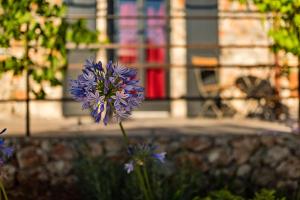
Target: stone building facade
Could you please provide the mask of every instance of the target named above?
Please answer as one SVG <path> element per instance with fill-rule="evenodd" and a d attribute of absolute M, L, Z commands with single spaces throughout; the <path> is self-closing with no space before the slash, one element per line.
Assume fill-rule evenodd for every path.
<path fill-rule="evenodd" d="M 288 99 L 283 99 L 282 102 L 289 107 L 290 113 L 294 118 L 297 113 L 297 99 L 288 97 L 293 97 L 297 96 L 297 91 L 293 90 L 298 87 L 297 79 L 293 77 L 297 77 L 297 58 L 288 54 L 279 53 L 278 58 L 278 65 L 289 65 L 295 67 L 290 69 L 290 74 L 281 76 L 276 80 L 276 68 L 260 67 L 258 65 L 272 65 L 276 64 L 274 53 L 270 49 L 266 47 L 272 44 L 272 39 L 268 35 L 268 31 L 272 26 L 272 20 L 265 18 L 271 15 L 262 15 L 255 11 L 257 10 L 254 5 L 250 4 L 246 5 L 240 5 L 237 1 L 219 0 L 219 15 L 224 17 L 219 19 L 219 37 L 220 45 L 257 45 L 257 47 L 241 48 L 225 48 L 221 50 L 220 57 L 220 63 L 226 65 L 257 65 L 257 67 L 251 68 L 242 68 L 238 70 L 235 68 L 221 68 L 220 85 L 232 85 L 238 76 L 247 76 L 251 75 L 263 79 L 267 79 L 275 88 L 278 83 L 279 96 Z M 251 107 L 247 107 L 247 103 L 241 100 L 235 100 L 230 103 L 234 105 L 240 115 L 245 116 Z M 238 97 L 243 96 L 234 86 L 223 91 L 223 96 L 236 96 Z M 225 18 L 228 16 L 234 18 Z"/>
<path fill-rule="evenodd" d="M 214 50 L 205 49 L 193 50 L 185 48 L 196 44 L 201 45 L 233 46 L 236 45 L 263 45 L 267 46 L 272 42 L 267 34 L 268 30 L 272 24 L 270 21 L 263 21 L 258 17 L 262 14 L 247 12 L 247 11 L 256 9 L 253 5 L 244 6 L 229 0 L 208 1 L 178 0 L 170 0 L 166 7 L 171 16 L 177 16 L 173 18 L 170 18 L 166 26 L 170 29 L 166 33 L 166 45 L 171 44 L 170 48 L 166 50 L 168 57 L 167 61 L 171 67 L 166 74 L 166 95 L 176 100 L 166 103 L 166 107 L 159 104 L 149 104 L 149 107 L 162 107 L 162 109 L 157 111 L 155 115 L 179 117 L 197 116 L 201 108 L 201 104 L 195 101 L 191 102 L 179 98 L 183 96 L 199 96 L 195 81 L 188 66 L 193 67 L 193 56 L 196 57 L 200 55 L 201 59 L 212 58 L 216 60 L 216 64 L 222 66 L 218 70 L 218 84 L 225 88 L 219 93 L 220 97 L 244 97 L 245 95 L 235 86 L 235 82 L 238 77 L 251 75 L 263 79 L 268 79 L 274 86 L 275 72 L 273 69 L 260 67 L 238 68 L 234 66 L 241 65 L 272 65 L 274 62 L 274 55 L 269 49 L 260 47 L 238 48 L 231 47 Z M 91 27 L 100 31 L 100 36 L 102 41 L 110 37 L 108 29 L 110 25 L 108 20 L 102 17 L 107 15 L 111 1 L 100 0 L 94 1 L 70 1 L 74 3 L 92 4 L 96 3 L 98 9 L 85 10 L 70 7 L 69 12 L 69 16 L 76 15 L 90 18 L 94 16 L 95 20 L 91 22 Z M 1 85 L 0 94 L 0 99 L 26 99 L 26 86 L 24 76 L 15 77 L 10 73 L 6 73 L 1 76 L 0 81 Z M 41 118 L 61 118 L 65 116 L 66 110 L 72 110 L 75 108 L 59 102 L 31 102 L 31 116 Z M 7 116 L 23 116 L 25 111 L 24 103 L 16 102 L 6 102 L 0 104 L 0 118 L 7 118 Z M 69 71 L 71 75 L 79 71 L 81 67 L 80 63 L 84 61 L 85 57 L 94 56 L 87 52 L 84 53 L 80 51 L 69 56 L 70 62 Z M 234 109 L 239 116 L 246 116 L 249 110 L 253 109 L 253 103 L 248 108 L 249 103 L 244 100 L 231 100 L 228 104 Z M 66 86 L 53 88 L 49 86 L 45 82 L 45 89 L 48 98 L 61 98 L 66 96 Z M 289 77 L 284 76 L 280 78 L 280 84 L 287 89 L 280 90 L 280 95 L 287 97 L 294 94 L 287 88 L 293 87 L 297 87 L 295 80 L 289 79 Z M 209 15 L 220 16 L 215 20 L 209 20 L 199 23 L 188 17 L 192 17 L 195 13 L 200 16 L 204 14 Z M 105 63 L 110 56 L 107 50 L 101 48 L 96 55 L 97 59 L 101 59 Z M 288 99 L 283 102 L 293 111 L 297 111 L 297 99 Z M 279 59 L 283 62 L 288 62 L 293 65 L 298 65 L 292 56 L 288 55 L 283 59 Z M 138 112 L 143 116 L 151 110 L 146 108 Z M 291 73 L 291 77 L 298 73 L 293 69 Z M 182 66 L 184 67 L 172 67 L 172 65 Z M 246 19 L 245 17 L 255 17 L 251 19 Z M 208 32 L 204 29 L 212 30 L 212 32 Z M 205 39 L 197 40 L 197 37 Z M 192 36 L 194 31 L 196 37 Z M 114 59 L 119 59 L 115 55 Z M 144 60 L 138 62 L 148 62 Z M 80 106 L 75 106 L 76 110 Z M 138 0 L 137 2 L 146 2 Z M 73 63 L 72 59 L 76 59 Z M 248 13 L 241 13 L 245 11 Z M 194 24 L 191 25 L 192 20 Z"/>

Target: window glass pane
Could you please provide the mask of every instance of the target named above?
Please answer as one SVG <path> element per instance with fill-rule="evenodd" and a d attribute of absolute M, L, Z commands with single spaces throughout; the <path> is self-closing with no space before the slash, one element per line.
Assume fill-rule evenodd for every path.
<path fill-rule="evenodd" d="M 136 18 L 126 18 L 127 17 L 134 17 L 138 15 L 137 5 L 136 1 L 123 0 L 119 0 L 119 5 L 116 7 L 118 8 L 117 12 L 120 17 L 126 17 L 124 18 L 121 18 L 117 21 L 118 25 L 118 41 L 121 46 L 136 45 L 138 44 L 138 19 Z M 138 61 L 138 49 L 133 47 L 123 47 L 118 50 L 118 58 L 117 60 L 121 63 L 134 63 Z"/>
<path fill-rule="evenodd" d="M 166 44 L 166 32 L 165 30 L 167 25 L 165 17 L 166 13 L 165 2 L 162 0 L 147 0 L 145 5 L 146 7 L 146 12 L 149 17 L 146 21 L 146 43 L 149 45 L 153 45 L 155 47 L 150 47 L 146 49 L 146 62 L 149 64 L 156 64 L 156 66 L 150 66 L 146 71 L 146 96 L 149 98 L 164 98 L 166 95 L 166 74 L 165 70 L 157 64 L 164 64 L 166 60 L 166 48 L 161 46 Z"/>

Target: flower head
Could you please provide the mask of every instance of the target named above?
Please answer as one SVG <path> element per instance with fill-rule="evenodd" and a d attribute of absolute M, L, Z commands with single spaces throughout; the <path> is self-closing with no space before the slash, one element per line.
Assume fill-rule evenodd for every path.
<path fill-rule="evenodd" d="M 134 69 L 116 65 L 111 62 L 108 63 L 106 67 L 103 67 L 101 62 L 97 63 L 91 60 L 87 60 L 82 71 L 76 80 L 71 80 L 71 87 L 70 91 L 75 100 L 82 102 L 82 109 L 91 109 L 91 114 L 94 118 L 96 122 L 100 122 L 102 118 L 105 125 L 107 125 L 112 116 L 118 122 L 129 117 L 133 109 L 139 106 L 144 99 L 144 88 L 138 85 L 139 81 L 136 79 L 137 71 Z"/>
<path fill-rule="evenodd" d="M 137 165 L 141 166 L 145 165 L 146 162 L 150 160 L 158 161 L 161 163 L 163 163 L 165 162 L 166 152 L 156 153 L 155 152 L 156 148 L 157 150 L 157 146 L 155 146 L 152 144 L 140 144 L 136 145 L 130 145 L 128 148 L 128 154 L 131 156 L 132 160 L 128 163 L 125 164 L 125 167 L 124 167 L 128 174 L 134 170 L 134 166 Z"/>
<path fill-rule="evenodd" d="M 158 147 L 150 143 L 149 144 L 141 143 L 142 144 L 133 145 L 129 145 L 128 148 L 128 154 L 131 156 L 145 156 L 152 155 L 157 148 Z"/>
<path fill-rule="evenodd" d="M 11 147 L 6 146 L 4 142 L 4 139 L 0 138 L 0 165 L 4 164 L 4 161 L 8 158 L 12 156 L 13 152 L 13 148 Z M 3 129 L 0 133 L 1 134 L 5 132 L 6 130 L 7 129 Z"/>

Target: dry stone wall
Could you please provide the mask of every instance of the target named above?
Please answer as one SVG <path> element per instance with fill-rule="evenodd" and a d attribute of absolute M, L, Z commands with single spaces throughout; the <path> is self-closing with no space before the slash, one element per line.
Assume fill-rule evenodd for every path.
<path fill-rule="evenodd" d="M 171 166 L 177 164 L 191 163 L 198 168 L 205 174 L 214 175 L 225 175 L 239 179 L 248 179 L 260 186 L 269 186 L 281 188 L 287 188 L 295 190 L 299 186 L 300 176 L 300 137 L 293 135 L 270 134 L 262 135 L 249 135 L 245 136 L 241 135 L 199 135 L 195 136 L 175 135 L 169 135 L 152 137 L 151 140 L 158 144 L 161 150 L 168 153 L 167 159 Z M 5 174 L 5 185 L 12 190 L 30 185 L 34 188 L 37 183 L 47 184 L 54 187 L 59 184 L 67 185 L 75 183 L 77 179 L 74 173 L 74 160 L 79 159 L 78 150 L 84 140 L 89 147 L 91 156 L 105 156 L 125 162 L 126 152 L 122 145 L 122 141 L 120 137 L 87 137 L 79 139 L 74 137 L 66 138 L 9 138 L 5 141 L 10 143 L 15 147 L 16 151 L 14 156 L 2 169 L 3 174 Z M 144 141 L 144 137 L 133 137 L 130 142 L 138 142 Z"/>

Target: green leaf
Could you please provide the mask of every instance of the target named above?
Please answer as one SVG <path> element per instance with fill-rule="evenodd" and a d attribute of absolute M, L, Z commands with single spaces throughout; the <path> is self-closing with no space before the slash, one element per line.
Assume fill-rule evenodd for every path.
<path fill-rule="evenodd" d="M 276 193 L 274 190 L 269 190 L 263 189 L 259 192 L 255 193 L 255 198 L 252 200 L 285 200 L 285 198 L 276 198 L 275 192 Z"/>
<path fill-rule="evenodd" d="M 243 200 L 245 199 L 240 196 L 238 196 L 233 194 L 229 191 L 224 189 L 224 190 L 217 191 L 213 192 L 210 193 L 210 197 L 214 200 Z"/>
<path fill-rule="evenodd" d="M 294 17 L 294 22 L 296 26 L 300 27 L 300 14 L 296 14 Z"/>
<path fill-rule="evenodd" d="M 31 90 L 35 96 L 36 99 L 45 99 L 46 95 L 46 94 L 43 88 L 41 88 L 41 89 L 37 91 Z"/>

